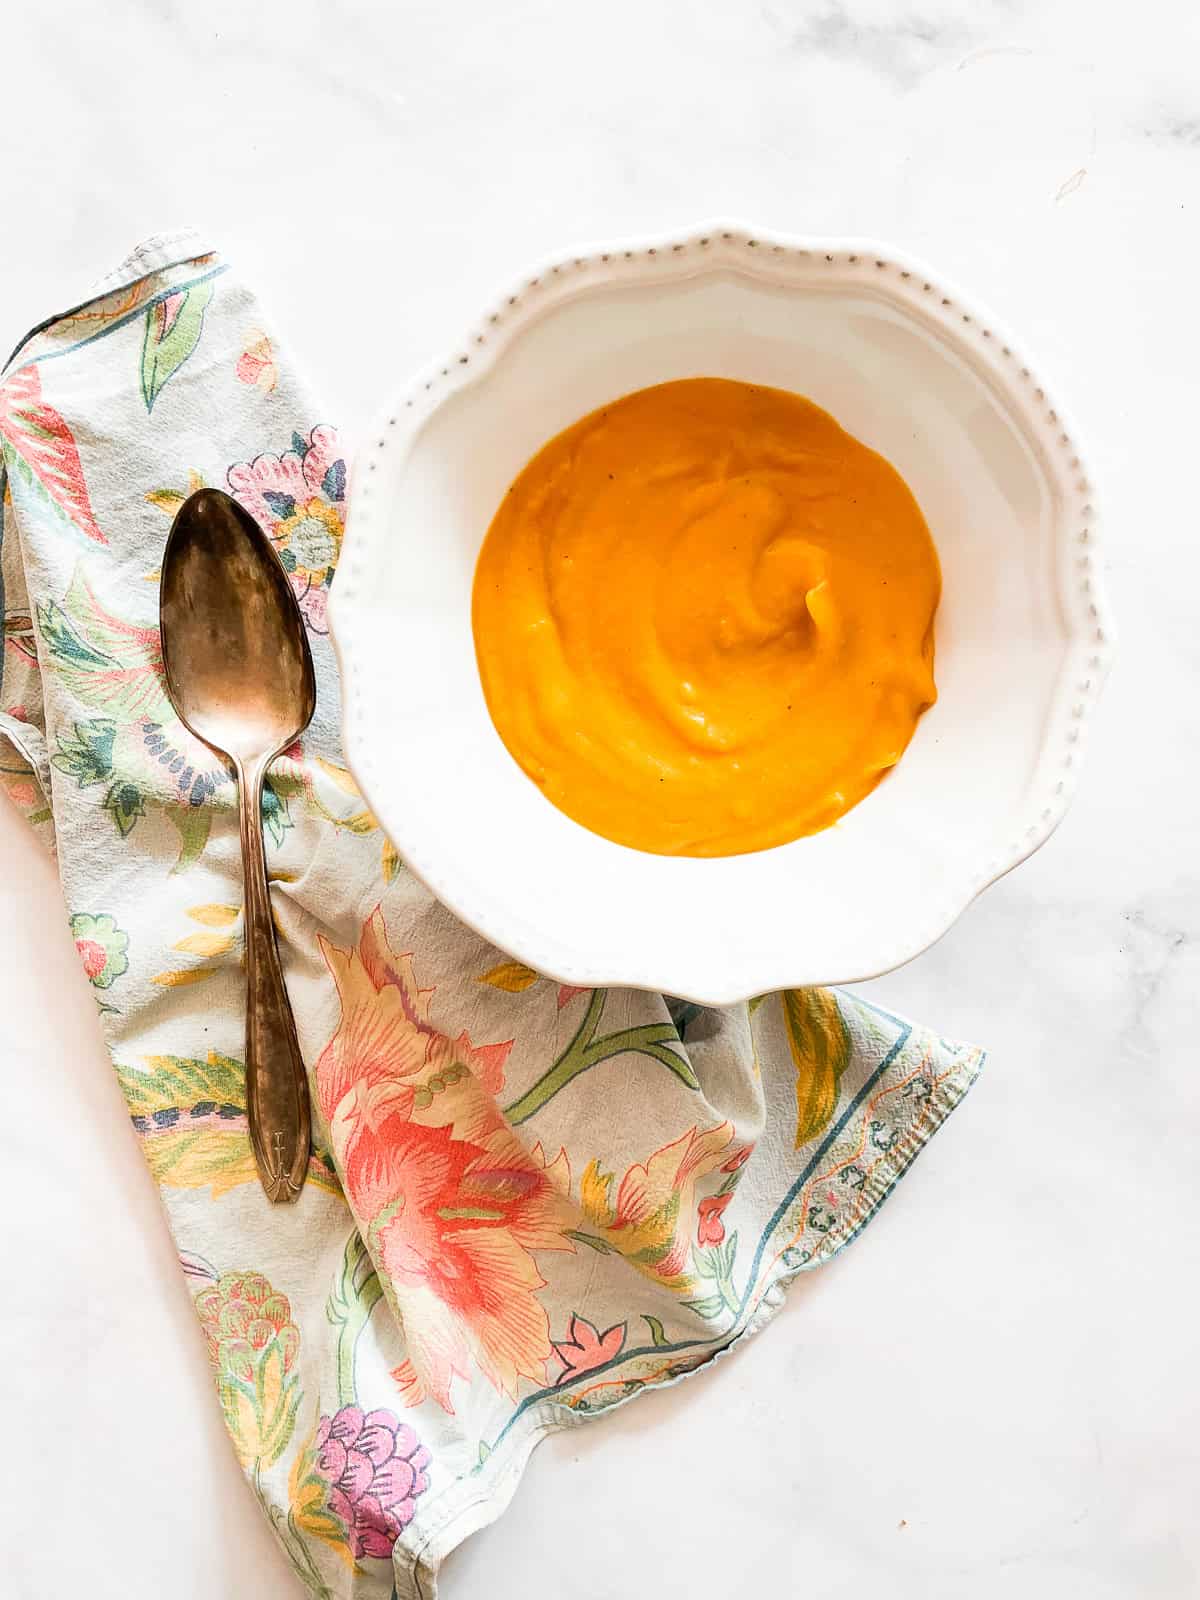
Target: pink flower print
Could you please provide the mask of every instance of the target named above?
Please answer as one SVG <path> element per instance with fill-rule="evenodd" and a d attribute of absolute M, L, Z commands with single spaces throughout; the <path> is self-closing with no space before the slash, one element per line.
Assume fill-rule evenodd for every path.
<path fill-rule="evenodd" d="M 291 580 L 299 608 L 309 630 L 315 634 L 323 636 L 329 633 L 327 617 L 328 591 L 324 587 L 314 588 L 310 579 L 299 580 L 293 573 Z"/>
<path fill-rule="evenodd" d="M 307 440 L 297 433 L 293 433 L 292 448 L 281 455 L 261 454 L 251 462 L 235 464 L 228 469 L 227 479 L 231 493 L 260 523 L 266 531 L 272 532 L 281 515 L 291 513 L 288 500 L 300 505 L 313 498 L 340 507 L 344 501 L 346 474 L 335 428 L 321 424 L 312 430 Z"/>
<path fill-rule="evenodd" d="M 342 1406 L 333 1417 L 321 1416 L 315 1442 L 317 1468 L 328 1484 L 327 1507 L 345 1524 L 350 1551 L 354 1557 L 389 1558 L 398 1536 L 413 1518 L 416 1499 L 428 1488 L 425 1470 L 431 1458 L 413 1429 L 384 1408 L 365 1413 L 356 1405 Z"/>
<path fill-rule="evenodd" d="M 305 480 L 314 494 L 320 493 L 330 500 L 339 503 L 344 502 L 346 472 L 336 429 L 328 425 L 318 425 L 312 429 L 303 457 L 303 471 Z"/>
<path fill-rule="evenodd" d="M 249 385 L 257 385 L 263 393 L 271 393 L 277 385 L 278 371 L 269 337 L 259 330 L 252 330 L 247 336 L 244 346 L 236 364 L 236 375 L 240 381 Z"/>
<path fill-rule="evenodd" d="M 327 591 L 340 553 L 343 532 L 346 470 L 335 429 L 322 425 L 312 429 L 308 439 L 294 432 L 291 449 L 280 455 L 265 454 L 230 467 L 226 476 L 231 493 L 256 520 L 270 537 L 285 568 L 310 631 L 322 634 L 328 631 L 326 616 Z"/>
<path fill-rule="evenodd" d="M 619 1354 L 625 1342 L 627 1327 L 625 1323 L 613 1326 L 601 1335 L 593 1324 L 576 1314 L 572 1314 L 568 1327 L 568 1339 L 553 1344 L 554 1351 L 564 1364 L 564 1369 L 556 1381 L 558 1385 L 605 1365 Z"/>
<path fill-rule="evenodd" d="M 701 1245 L 720 1245 L 725 1239 L 725 1229 L 721 1215 L 733 1197 L 731 1192 L 700 1200 L 698 1208 L 697 1242 Z"/>
<path fill-rule="evenodd" d="M 152 312 L 156 325 L 157 337 L 160 343 L 169 335 L 187 298 L 185 291 L 177 291 L 164 297 L 153 306 Z"/>
<path fill-rule="evenodd" d="M 560 985 L 558 989 L 557 1002 L 557 1009 L 561 1010 L 574 998 L 578 995 L 589 991 L 584 987 L 565 985 Z"/>
<path fill-rule="evenodd" d="M 748 1159 L 754 1148 L 753 1144 L 748 1144 L 735 1152 L 721 1168 L 721 1172 L 731 1173 L 739 1170 Z"/>
<path fill-rule="evenodd" d="M 293 449 L 281 455 L 261 454 L 251 462 L 232 465 L 227 471 L 227 481 L 232 494 L 269 534 L 273 534 L 288 501 L 298 504 L 306 502 L 309 497 L 309 488 L 304 476 L 302 457 Z"/>

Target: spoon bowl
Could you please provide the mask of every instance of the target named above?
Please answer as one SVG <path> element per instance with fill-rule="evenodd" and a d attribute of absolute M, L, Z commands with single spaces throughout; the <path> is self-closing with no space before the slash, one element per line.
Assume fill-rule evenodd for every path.
<path fill-rule="evenodd" d="M 191 495 L 176 515 L 164 558 L 160 595 L 164 656 L 169 692 L 179 715 L 194 734 L 219 753 L 244 764 L 275 756 L 306 728 L 315 710 L 315 679 L 303 622 L 283 568 L 258 524 L 236 501 L 220 490 L 204 488 Z"/>
<path fill-rule="evenodd" d="M 262 793 L 269 762 L 304 732 L 315 710 L 315 679 L 303 621 L 283 567 L 261 528 L 237 502 L 221 491 L 205 487 L 188 497 L 176 515 L 165 548 L 160 585 L 160 619 L 167 691 L 177 713 L 191 732 L 231 765 L 238 787 L 244 889 L 247 996 L 246 1063 L 247 1114 L 252 1148 L 265 1191 L 272 1201 L 296 1200 L 304 1183 L 311 1148 L 310 1112 L 307 1082 L 275 942 L 262 833 Z"/>

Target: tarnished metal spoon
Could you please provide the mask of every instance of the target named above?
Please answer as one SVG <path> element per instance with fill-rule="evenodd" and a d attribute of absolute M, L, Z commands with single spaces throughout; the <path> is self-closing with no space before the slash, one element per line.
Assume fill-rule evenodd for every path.
<path fill-rule="evenodd" d="M 306 729 L 315 708 L 315 678 L 302 618 L 285 572 L 266 536 L 248 513 L 224 492 L 206 487 L 191 494 L 177 512 L 166 544 L 160 582 L 160 616 L 166 681 L 170 699 L 186 727 L 232 767 L 239 790 L 247 989 L 245 1071 L 250 1140 L 263 1187 L 272 1202 L 296 1200 L 305 1180 L 311 1145 L 309 1094 L 292 1013 L 282 975 L 273 927 L 262 832 L 262 788 L 270 762 Z"/>

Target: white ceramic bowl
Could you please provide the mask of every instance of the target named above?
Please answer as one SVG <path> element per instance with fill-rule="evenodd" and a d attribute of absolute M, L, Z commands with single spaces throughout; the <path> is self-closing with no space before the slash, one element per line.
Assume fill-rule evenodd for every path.
<path fill-rule="evenodd" d="M 1064 814 L 1075 785 L 1087 722 L 1111 656 L 1111 631 L 1100 587 L 1093 494 L 1074 434 L 1027 359 L 988 315 L 920 264 L 872 242 L 787 240 L 725 223 L 684 235 L 599 249 L 547 264 L 498 301 L 451 353 L 395 400 L 356 460 L 346 541 L 332 598 L 333 629 L 343 668 L 346 753 L 368 799 L 405 861 L 459 917 L 510 954 L 564 983 L 642 987 L 719 1005 L 779 987 L 857 980 L 901 965 L 942 935 L 978 892 L 1041 845 Z M 490 721 L 477 671 L 469 613 L 474 561 L 496 506 L 512 479 L 544 441 L 598 405 L 650 384 L 708 374 L 786 388 L 811 398 L 899 469 L 920 502 L 939 551 L 945 586 L 935 631 L 938 698 L 896 769 L 834 828 L 764 852 L 717 859 L 671 858 L 634 851 L 592 834 L 555 809 L 510 757 Z"/>

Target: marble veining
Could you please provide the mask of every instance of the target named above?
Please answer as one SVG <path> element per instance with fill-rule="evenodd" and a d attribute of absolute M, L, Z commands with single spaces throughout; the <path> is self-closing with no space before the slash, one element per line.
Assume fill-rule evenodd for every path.
<path fill-rule="evenodd" d="M 1191 149 L 1200 148 L 1200 115 L 1168 112 L 1144 130 L 1147 137 L 1155 141 Z"/>
<path fill-rule="evenodd" d="M 801 7 L 764 6 L 764 14 L 796 52 L 815 55 L 843 65 L 867 68 L 898 89 L 909 90 L 936 66 L 949 58 L 960 57 L 959 66 L 994 51 L 972 49 L 981 36 L 977 15 L 994 8 L 990 5 L 971 7 L 946 7 L 940 16 L 925 8 L 904 10 L 855 0 L 828 0 L 823 6 Z"/>

